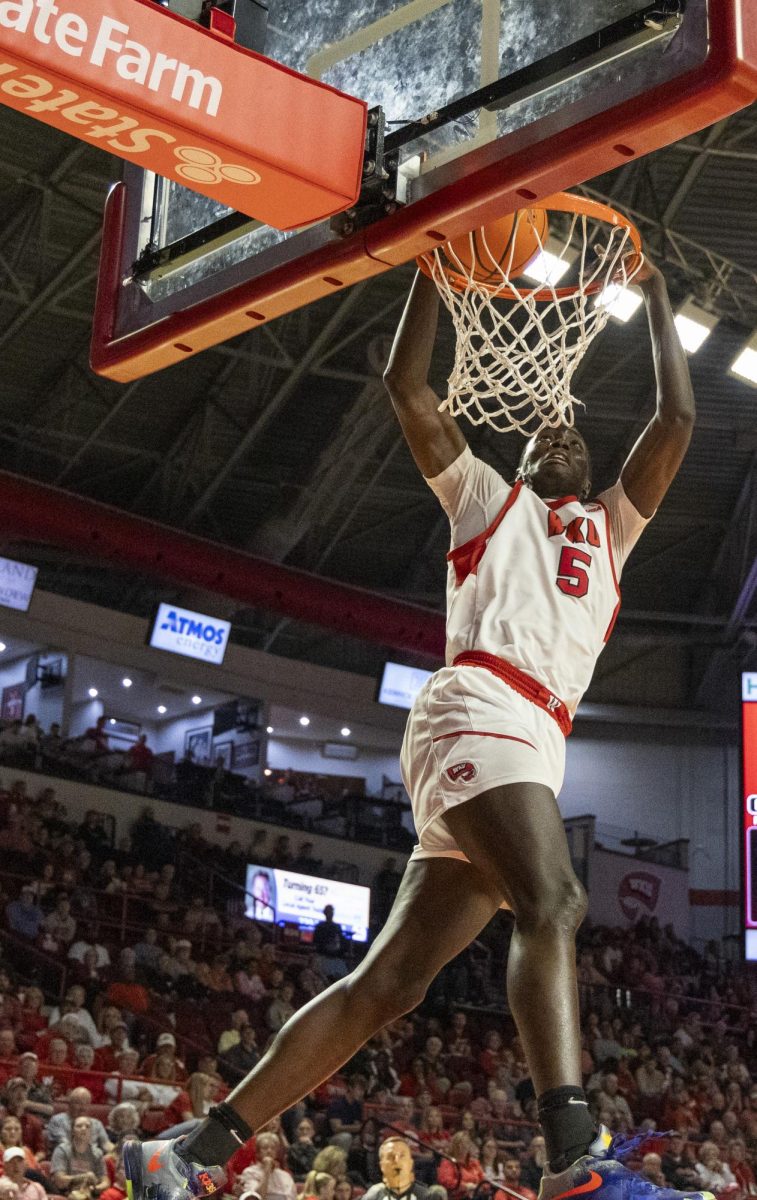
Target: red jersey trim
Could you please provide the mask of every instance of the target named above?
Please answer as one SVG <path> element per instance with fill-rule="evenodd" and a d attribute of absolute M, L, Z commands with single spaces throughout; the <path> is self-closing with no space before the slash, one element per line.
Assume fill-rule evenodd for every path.
<path fill-rule="evenodd" d="M 620 609 L 622 600 L 621 593 L 616 570 L 612 546 L 611 531 L 611 526 L 609 512 L 605 504 L 601 501 L 596 501 L 599 505 L 604 513 L 605 519 L 605 527 L 609 560 L 612 574 L 613 582 L 617 597 L 617 602 L 608 627 L 603 640 L 607 643 L 614 628 Z"/>
<path fill-rule="evenodd" d="M 458 547 L 454 548 L 447 553 L 447 559 L 454 567 L 456 579 L 456 586 L 461 586 L 469 574 L 476 574 L 478 566 L 488 545 L 489 541 L 518 497 L 522 486 L 522 481 L 518 480 L 513 486 L 509 495 L 501 510 L 491 523 L 486 529 Z"/>
<path fill-rule="evenodd" d="M 464 651 L 453 660 L 453 666 L 472 666 L 488 670 L 525 698 L 544 710 L 555 720 L 565 737 L 569 735 L 572 729 L 572 722 L 566 704 L 547 688 L 522 670 L 506 660 L 484 651 Z"/>
<path fill-rule="evenodd" d="M 554 511 L 570 503 L 577 502 L 579 498 L 574 495 L 569 495 L 567 496 L 544 502 L 548 508 Z"/>
<path fill-rule="evenodd" d="M 439 735 L 432 739 L 433 743 L 451 738 L 468 735 L 473 736 L 481 736 L 517 742 L 524 744 L 535 750 L 537 749 L 531 742 L 526 739 L 514 736 L 485 731 L 467 730 L 467 729 Z"/>

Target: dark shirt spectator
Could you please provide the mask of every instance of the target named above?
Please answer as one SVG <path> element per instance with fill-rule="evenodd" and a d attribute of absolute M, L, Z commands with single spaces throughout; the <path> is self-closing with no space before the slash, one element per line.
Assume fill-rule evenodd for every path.
<path fill-rule="evenodd" d="M 38 937 L 44 916 L 42 909 L 34 901 L 34 888 L 30 885 L 24 885 L 21 890 L 19 898 L 9 902 L 6 908 L 6 914 L 9 930 L 30 941 Z"/>

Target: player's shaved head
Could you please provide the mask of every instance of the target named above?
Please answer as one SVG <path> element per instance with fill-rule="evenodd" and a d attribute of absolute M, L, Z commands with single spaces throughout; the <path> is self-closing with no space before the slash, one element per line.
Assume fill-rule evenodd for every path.
<path fill-rule="evenodd" d="M 522 452 L 516 476 L 542 498 L 555 498 L 574 493 L 581 500 L 587 499 L 591 488 L 591 467 L 589 451 L 584 438 L 576 428 L 564 426 L 553 428 L 544 428 L 530 438 Z"/>

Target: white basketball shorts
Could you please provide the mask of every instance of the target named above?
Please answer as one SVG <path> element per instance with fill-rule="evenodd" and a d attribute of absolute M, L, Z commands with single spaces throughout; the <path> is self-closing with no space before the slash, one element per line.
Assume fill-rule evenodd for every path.
<path fill-rule="evenodd" d="M 400 759 L 403 782 L 411 800 L 418 840 L 410 859 L 445 857 L 467 860 L 441 818 L 449 809 L 498 785 L 520 782 L 540 783 L 557 795 L 562 785 L 565 765 L 565 738 L 552 715 L 521 695 L 486 669 L 470 666 L 443 667 L 430 678 L 418 694 L 408 719 Z"/>

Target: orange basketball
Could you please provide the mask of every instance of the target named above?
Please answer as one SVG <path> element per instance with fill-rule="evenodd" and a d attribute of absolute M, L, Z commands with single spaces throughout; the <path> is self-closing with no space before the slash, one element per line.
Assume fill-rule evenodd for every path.
<path fill-rule="evenodd" d="M 546 208 L 523 210 L 498 219 L 485 227 L 459 237 L 446 244 L 443 251 L 450 267 L 459 271 L 458 260 L 478 283 L 496 284 L 502 277 L 517 278 L 546 241 L 548 234 L 548 218 Z"/>

